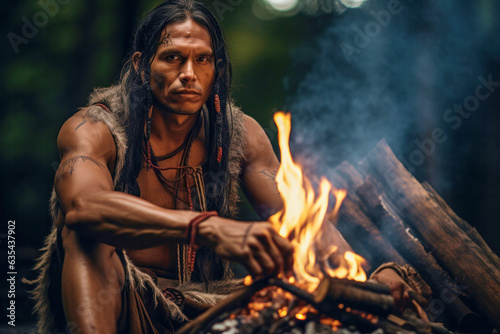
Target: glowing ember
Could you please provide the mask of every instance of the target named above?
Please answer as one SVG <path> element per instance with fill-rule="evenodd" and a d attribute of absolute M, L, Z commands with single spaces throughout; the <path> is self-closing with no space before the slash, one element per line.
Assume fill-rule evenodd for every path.
<path fill-rule="evenodd" d="M 287 314 L 288 309 L 286 306 L 284 307 L 278 311 L 279 316 L 282 317 L 286 316 Z"/>
<path fill-rule="evenodd" d="M 337 268 L 331 268 L 327 266 L 328 261 L 317 261 L 317 239 L 328 209 L 329 195 L 331 191 L 336 196 L 336 202 L 333 211 L 328 215 L 335 218 L 346 195 L 345 190 L 336 190 L 324 177 L 321 180 L 317 196 L 310 181 L 302 172 L 302 168 L 293 162 L 289 147 L 289 141 L 291 126 L 291 115 L 279 112 L 273 116 L 279 131 L 279 144 L 281 152 L 281 164 L 276 177 L 278 188 L 284 204 L 283 209 L 269 218 L 282 237 L 290 239 L 295 248 L 294 275 L 298 283 L 310 292 L 314 291 L 323 277 L 325 271 L 330 277 L 346 278 L 361 281 L 366 281 L 366 275 L 360 265 L 365 260 L 358 255 L 348 251 L 338 261 L 342 264 Z M 330 257 L 338 249 L 334 244 L 326 253 Z"/>
<path fill-rule="evenodd" d="M 244 282 L 243 282 L 245 286 L 248 286 L 252 284 L 253 282 L 251 275 L 249 275 L 244 278 Z"/>

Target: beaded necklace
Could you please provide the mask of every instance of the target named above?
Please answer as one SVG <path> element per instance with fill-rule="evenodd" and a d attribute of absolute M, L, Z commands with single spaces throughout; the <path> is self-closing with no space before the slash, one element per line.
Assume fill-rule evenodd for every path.
<path fill-rule="evenodd" d="M 190 210 L 194 210 L 191 188 L 189 185 L 189 175 L 193 178 L 199 201 L 199 207 L 202 212 L 207 211 L 205 195 L 205 189 L 202 166 L 192 167 L 187 165 L 192 144 L 198 134 L 201 127 L 201 118 L 199 115 L 195 124 L 183 143 L 175 150 L 163 156 L 156 157 L 152 148 L 149 138 L 147 138 L 145 150 L 146 166 L 147 170 L 153 169 L 158 180 L 165 190 L 174 196 L 174 209 L 176 209 L 178 200 L 188 205 Z M 196 252 L 187 244 L 177 244 L 178 278 L 180 283 L 189 281 L 193 272 Z M 184 150 L 179 166 L 171 167 L 162 167 L 158 166 L 158 161 L 163 161 L 173 157 L 182 151 Z M 175 179 L 169 179 L 164 176 L 162 171 L 177 170 Z M 187 202 L 179 196 L 179 191 L 186 191 L 187 195 Z M 184 181 L 185 189 L 180 188 L 181 181 Z"/>

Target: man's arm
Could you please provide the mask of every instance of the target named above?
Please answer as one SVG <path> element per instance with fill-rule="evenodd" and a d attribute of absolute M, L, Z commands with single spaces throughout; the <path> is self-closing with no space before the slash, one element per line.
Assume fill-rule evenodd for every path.
<path fill-rule="evenodd" d="M 58 148 L 61 155 L 61 163 L 55 176 L 55 187 L 61 206 L 65 225 L 70 229 L 77 231 L 98 241 L 120 248 L 137 249 L 151 247 L 163 244 L 168 240 L 177 241 L 185 240 L 184 232 L 190 220 L 195 217 L 197 213 L 186 211 L 177 211 L 173 212 L 163 209 L 137 197 L 114 191 L 111 171 L 115 163 L 116 150 L 114 140 L 107 126 L 103 123 L 87 122 L 77 115 L 68 120 L 61 129 L 58 138 Z"/>
<path fill-rule="evenodd" d="M 275 179 L 280 164 L 274 152 L 271 144 L 266 134 L 260 125 L 251 117 L 245 115 L 244 121 L 246 130 L 245 159 L 242 176 L 242 187 L 245 194 L 259 216 L 263 219 L 267 219 L 282 208 L 283 203 L 279 193 Z"/>
<path fill-rule="evenodd" d="M 140 249 L 152 247 L 170 242 L 184 242 L 186 229 L 190 221 L 200 213 L 190 211 L 168 210 L 131 195 L 114 191 L 111 174 L 116 154 L 114 141 L 106 124 L 87 122 L 76 114 L 62 126 L 58 139 L 58 146 L 61 156 L 61 163 L 56 174 L 55 183 L 56 190 L 62 209 L 62 219 L 67 228 L 76 231 L 97 241 L 116 247 L 128 249 Z M 268 223 L 254 223 L 250 229 L 249 224 L 219 217 L 211 217 L 199 225 L 196 243 L 213 247 L 218 255 L 226 259 L 242 263 L 255 275 L 268 274 L 289 269 L 292 248 L 289 243 L 278 235 Z"/>

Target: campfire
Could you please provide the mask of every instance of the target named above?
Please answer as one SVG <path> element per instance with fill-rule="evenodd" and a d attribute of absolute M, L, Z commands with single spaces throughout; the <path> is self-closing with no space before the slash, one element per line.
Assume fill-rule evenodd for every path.
<path fill-rule="evenodd" d="M 262 278 L 254 280 L 249 276 L 244 281 L 245 287 L 238 291 L 182 329 L 181 333 L 358 333 L 449 333 L 446 329 L 440 326 L 427 323 L 414 316 L 406 316 L 396 315 L 393 298 L 388 286 L 372 281 L 368 281 L 363 267 L 367 262 L 359 255 L 351 251 L 341 252 L 337 245 L 328 245 L 321 241 L 321 229 L 323 224 L 335 224 L 343 201 L 347 194 L 346 190 L 336 188 L 326 179 L 322 177 L 316 191 L 311 180 L 304 175 L 301 168 L 293 161 L 289 147 L 291 124 L 291 115 L 280 112 L 274 116 L 279 132 L 279 144 L 281 152 L 281 165 L 276 177 L 278 188 L 284 203 L 284 208 L 269 219 L 280 235 L 290 240 L 295 248 L 293 273 L 292 277 Z M 330 193 L 334 195 L 335 201 L 332 210 L 329 204 Z"/>
<path fill-rule="evenodd" d="M 337 254 L 337 245 L 321 245 L 319 241 L 320 231 L 328 211 L 329 197 L 330 191 L 334 193 L 336 201 L 333 209 L 329 216 L 335 219 L 347 191 L 334 189 L 330 183 L 324 178 L 320 181 L 319 192 L 317 197 L 310 180 L 302 172 L 300 166 L 293 162 L 289 147 L 289 139 L 291 128 L 290 114 L 285 114 L 280 112 L 275 114 L 274 119 L 278 127 L 281 156 L 281 164 L 276 177 L 278 188 L 284 204 L 284 208 L 269 219 L 281 236 L 290 240 L 295 249 L 295 259 L 293 271 L 295 284 L 310 292 L 314 292 L 324 277 L 333 277 L 346 278 L 359 281 L 366 281 L 366 275 L 362 268 L 363 258 L 351 252 L 343 254 Z M 334 268 L 330 265 L 335 260 L 341 262 L 340 266 Z M 333 255 L 337 259 L 332 259 Z"/>

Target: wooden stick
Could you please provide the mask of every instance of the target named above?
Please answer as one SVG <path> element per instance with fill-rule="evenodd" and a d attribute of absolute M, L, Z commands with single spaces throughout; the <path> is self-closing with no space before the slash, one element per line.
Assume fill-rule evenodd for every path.
<path fill-rule="evenodd" d="M 310 304 L 314 304 L 314 296 L 308 292 L 299 288 L 299 287 L 286 283 L 282 280 L 273 278 L 268 281 L 269 285 L 273 285 L 278 287 L 296 296 Z"/>
<path fill-rule="evenodd" d="M 263 279 L 254 282 L 252 285 L 243 287 L 239 290 L 232 293 L 228 297 L 205 312 L 189 323 L 185 325 L 178 331 L 175 333 L 182 334 L 191 334 L 198 333 L 205 329 L 209 322 L 223 313 L 233 311 L 239 307 L 245 306 L 253 295 L 260 290 L 269 285 L 268 283 L 268 279 Z"/>
<path fill-rule="evenodd" d="M 362 282 L 353 280 L 336 278 L 334 277 L 328 277 L 327 280 L 330 280 L 330 284 L 341 284 L 346 285 L 353 286 L 360 289 L 369 291 L 381 294 L 391 295 L 391 291 L 390 287 L 385 284 L 380 283 L 373 280 L 370 280 Z"/>

